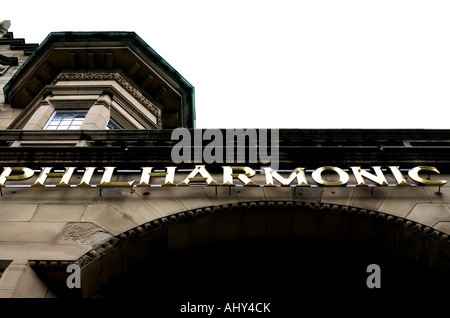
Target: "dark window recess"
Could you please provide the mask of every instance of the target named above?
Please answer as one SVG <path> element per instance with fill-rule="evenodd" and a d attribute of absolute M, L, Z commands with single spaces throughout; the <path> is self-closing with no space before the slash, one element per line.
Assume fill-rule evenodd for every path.
<path fill-rule="evenodd" d="M 121 129 L 123 128 L 112 119 L 110 119 L 107 125 L 106 129 Z"/>

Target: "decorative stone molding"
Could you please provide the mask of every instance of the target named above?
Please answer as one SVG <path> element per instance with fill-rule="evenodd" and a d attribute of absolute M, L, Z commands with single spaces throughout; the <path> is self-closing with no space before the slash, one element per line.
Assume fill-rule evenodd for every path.
<path fill-rule="evenodd" d="M 151 112 L 157 119 L 157 123 L 161 128 L 162 113 L 161 109 L 158 107 L 148 99 L 122 76 L 118 73 L 60 73 L 51 84 L 54 85 L 59 81 L 84 81 L 107 80 L 114 80 L 131 95 L 135 98 Z"/>
<path fill-rule="evenodd" d="M 59 240 L 60 242 L 71 243 L 75 243 L 92 247 L 100 245 L 112 238 L 112 234 L 95 224 L 90 222 L 70 222 L 66 224 Z"/>

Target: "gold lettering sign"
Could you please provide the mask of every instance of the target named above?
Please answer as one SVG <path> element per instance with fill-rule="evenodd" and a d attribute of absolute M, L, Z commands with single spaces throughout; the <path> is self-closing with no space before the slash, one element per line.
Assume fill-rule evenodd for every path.
<path fill-rule="evenodd" d="M 75 178 L 76 167 L 67 167 L 59 172 L 54 171 L 54 167 L 42 167 L 35 180 L 27 184 L 27 180 L 31 179 L 35 174 L 34 170 L 27 167 L 4 167 L 0 175 L 0 187 L 12 186 L 17 187 L 46 188 L 59 187 L 74 188 L 79 187 L 83 188 L 90 187 L 118 187 L 187 186 L 200 185 L 204 186 L 287 187 L 305 187 L 320 186 L 324 187 L 359 186 L 442 186 L 446 184 L 447 180 L 431 180 L 431 174 L 441 174 L 436 167 L 426 166 L 419 166 L 401 170 L 399 166 L 389 166 L 384 169 L 380 166 L 371 167 L 373 173 L 358 166 L 352 166 L 347 169 L 331 166 L 325 166 L 312 170 L 307 170 L 301 167 L 282 172 L 267 167 L 261 168 L 260 173 L 265 175 L 265 184 L 259 184 L 251 179 L 257 174 L 253 168 L 242 166 L 222 166 L 222 183 L 214 179 L 205 165 L 195 165 L 193 169 L 187 169 L 188 173 L 183 175 L 182 181 L 177 184 L 174 176 L 183 174 L 186 169 L 179 171 L 176 166 L 167 167 L 161 172 L 153 171 L 154 167 L 143 167 L 132 172 L 140 174 L 139 184 L 135 184 L 135 179 L 128 179 L 125 171 L 119 177 L 116 167 L 109 166 L 100 168 L 96 167 L 85 167 L 81 169 L 82 175 Z M 46 184 L 50 178 L 60 178 L 59 182 L 55 185 Z M 405 170 L 412 183 L 408 182 L 404 174 Z M 389 185 L 387 175 L 394 183 Z M 91 181 L 101 179 L 96 185 Z M 125 181 L 111 181 L 117 179 Z M 348 173 L 352 172 L 353 177 Z M 82 179 L 77 183 L 77 179 Z"/>
<path fill-rule="evenodd" d="M 371 168 L 375 171 L 376 175 L 374 175 L 362 169 L 358 166 L 356 167 L 351 167 L 351 168 L 356 179 L 357 185 L 358 186 L 368 186 L 364 181 L 363 177 L 375 183 L 380 186 L 384 186 L 388 185 L 388 183 L 382 171 L 380 166 L 374 166 Z"/>
<path fill-rule="evenodd" d="M 420 184 L 425 185 L 434 185 L 441 186 L 446 184 L 448 182 L 445 180 L 438 180 L 436 181 L 425 179 L 419 176 L 419 172 L 423 171 L 427 172 L 431 172 L 439 174 L 439 171 L 434 167 L 423 166 L 419 166 L 411 169 L 408 171 L 408 175 L 409 175 L 411 179 Z"/>
<path fill-rule="evenodd" d="M 26 180 L 30 178 L 34 175 L 34 171 L 32 169 L 24 167 L 5 167 L 1 175 L 0 176 L 0 187 L 4 187 L 7 180 L 12 180 L 17 181 Z M 19 172 L 22 174 L 16 175 L 12 175 L 10 174 L 14 172 Z"/>
<path fill-rule="evenodd" d="M 204 165 L 197 165 L 191 173 L 182 182 L 177 185 L 180 186 L 187 186 L 192 182 L 202 182 L 209 186 L 215 186 L 219 185 L 212 177 L 208 171 L 206 169 Z M 200 177 L 196 177 L 198 173 L 202 176 Z"/>
<path fill-rule="evenodd" d="M 340 168 L 331 166 L 327 166 L 325 167 L 321 167 L 313 171 L 312 176 L 313 180 L 318 184 L 325 186 L 343 186 L 347 184 L 349 180 L 349 175 L 344 171 Z M 324 172 L 325 171 L 329 171 L 334 172 L 339 176 L 339 180 L 337 181 L 327 181 L 322 178 L 322 172 Z"/>
<path fill-rule="evenodd" d="M 248 167 L 240 167 L 224 166 L 223 169 L 223 185 L 233 185 L 233 179 L 239 179 L 242 183 L 243 181 L 244 186 L 258 186 L 257 184 L 250 180 L 250 178 L 254 176 L 256 174 L 254 170 Z"/>
<path fill-rule="evenodd" d="M 135 180 L 127 182 L 111 182 L 111 180 L 113 173 L 116 168 L 114 167 L 105 167 L 105 170 L 103 176 L 99 185 L 101 187 L 130 187 L 135 181 Z"/>
<path fill-rule="evenodd" d="M 274 179 L 281 183 L 281 185 L 286 186 L 288 186 L 292 183 L 294 179 L 297 179 L 297 186 L 309 186 L 306 179 L 304 168 L 298 168 L 294 169 L 294 170 L 287 179 L 283 177 L 277 172 L 275 171 L 271 168 L 263 168 L 266 176 L 266 182 L 265 186 L 275 186 L 274 182 L 273 184 Z"/>
<path fill-rule="evenodd" d="M 141 178 L 140 183 L 136 186 L 139 187 L 146 187 L 150 186 L 150 178 L 153 177 L 165 177 L 165 182 L 161 185 L 164 186 L 175 186 L 174 181 L 176 167 L 166 167 L 167 171 L 168 172 L 152 172 L 153 167 L 143 167 L 142 170 Z"/>

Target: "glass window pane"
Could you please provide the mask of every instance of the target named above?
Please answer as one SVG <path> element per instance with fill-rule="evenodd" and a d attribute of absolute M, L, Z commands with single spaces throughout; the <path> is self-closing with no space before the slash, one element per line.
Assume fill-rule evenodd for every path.
<path fill-rule="evenodd" d="M 87 114 L 87 110 L 83 110 L 71 111 L 70 110 L 64 111 L 58 111 L 60 110 L 54 112 L 53 116 L 50 119 L 44 128 L 45 129 L 55 129 L 59 130 L 78 129 L 80 128 Z"/>
<path fill-rule="evenodd" d="M 123 128 L 112 119 L 111 118 L 107 125 L 106 129 L 121 129 Z"/>

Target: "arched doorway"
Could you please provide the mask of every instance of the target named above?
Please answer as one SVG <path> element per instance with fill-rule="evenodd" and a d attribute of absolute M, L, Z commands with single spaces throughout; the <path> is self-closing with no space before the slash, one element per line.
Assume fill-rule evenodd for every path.
<path fill-rule="evenodd" d="M 353 292 L 359 293 L 371 290 L 366 283 L 372 272 L 368 272 L 369 264 L 378 264 L 381 270 L 381 286 L 383 291 L 406 292 L 422 291 L 439 292 L 447 288 L 449 281 L 450 240 L 446 234 L 409 220 L 379 212 L 339 205 L 322 204 L 315 202 L 282 201 L 278 202 L 259 201 L 228 204 L 187 211 L 149 222 L 121 234 L 79 259 L 85 281 L 91 283 L 90 290 L 85 289 L 81 297 L 106 297 L 162 299 L 186 299 L 190 297 L 275 297 L 294 298 L 303 293 L 320 293 L 328 291 Z"/>

